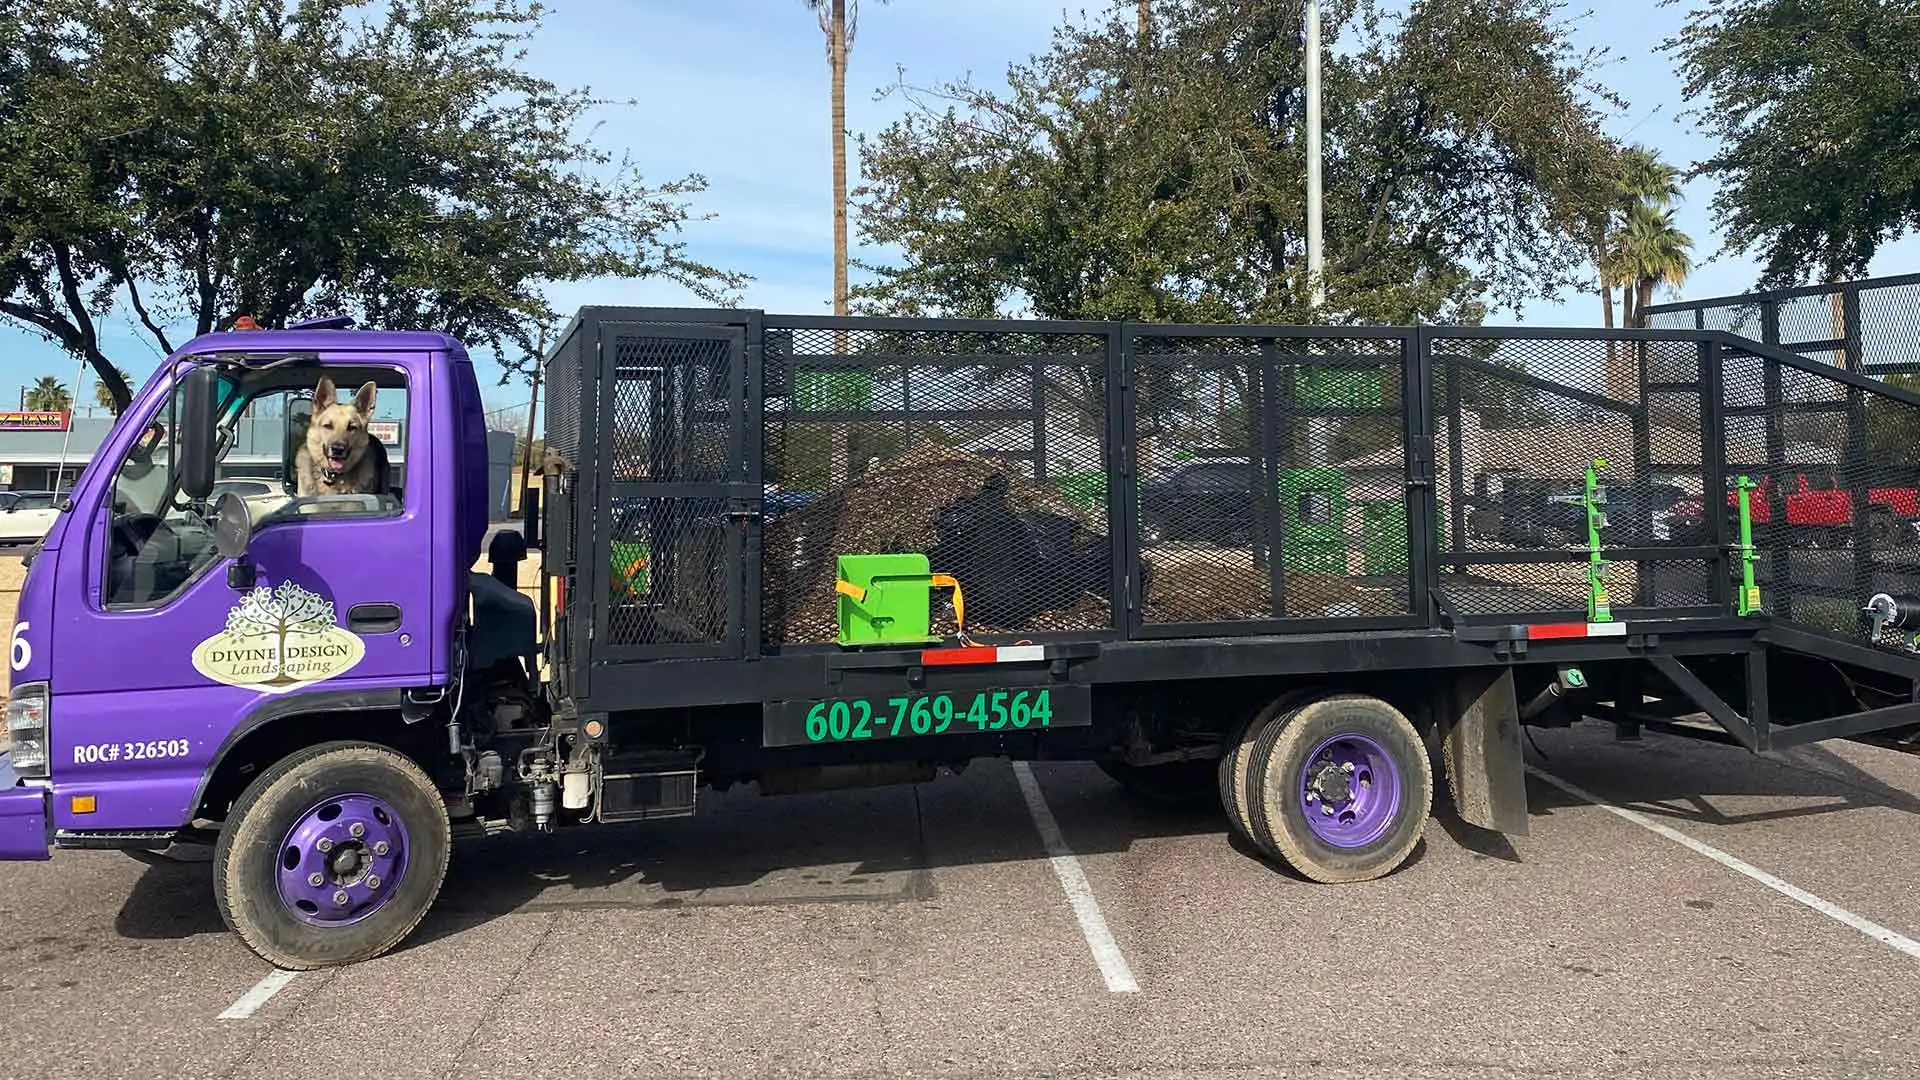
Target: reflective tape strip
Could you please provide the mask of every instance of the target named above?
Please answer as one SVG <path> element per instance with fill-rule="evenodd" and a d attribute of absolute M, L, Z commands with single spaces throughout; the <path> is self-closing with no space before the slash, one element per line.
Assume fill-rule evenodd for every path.
<path fill-rule="evenodd" d="M 1619 622 L 1609 623 L 1591 623 L 1530 625 L 1526 627 L 1526 636 L 1530 640 L 1579 639 L 1605 637 L 1624 637 L 1627 633 L 1627 624 Z"/>
<path fill-rule="evenodd" d="M 927 666 L 945 666 L 1040 661 L 1045 659 L 1045 647 L 1038 645 L 1019 645 L 1015 646 L 977 646 L 922 651 L 922 663 Z"/>

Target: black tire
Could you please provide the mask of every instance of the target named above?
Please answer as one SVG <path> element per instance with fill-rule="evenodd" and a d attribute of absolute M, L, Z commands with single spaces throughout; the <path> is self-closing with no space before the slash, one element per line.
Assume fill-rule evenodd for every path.
<path fill-rule="evenodd" d="M 1136 766 L 1119 760 L 1103 759 L 1096 762 L 1099 768 L 1131 795 L 1158 805 L 1173 806 L 1191 805 L 1211 798 L 1215 788 L 1215 763 L 1212 759 L 1178 762 L 1149 766 Z"/>
<path fill-rule="evenodd" d="M 1281 695 L 1241 720 L 1228 731 L 1216 769 L 1218 793 L 1231 828 L 1249 842 L 1260 845 L 1252 832 L 1247 783 L 1247 765 L 1251 758 L 1256 741 L 1267 726 L 1312 698 L 1314 691 L 1294 690 Z"/>
<path fill-rule="evenodd" d="M 283 969 L 303 970 L 357 963 L 383 954 L 412 934 L 433 904 L 443 882 L 451 848 L 451 830 L 444 799 L 418 764 L 391 749 L 373 743 L 333 742 L 312 747 L 283 759 L 261 774 L 238 799 L 214 847 L 214 895 L 224 923 L 265 961 Z M 407 863 L 398 885 L 385 903 L 357 922 L 335 927 L 318 927 L 297 919 L 280 898 L 276 876 L 283 838 L 306 811 L 331 795 L 361 792 L 383 800 L 399 816 L 406 833 Z"/>
<path fill-rule="evenodd" d="M 1329 884 L 1367 881 L 1387 875 L 1402 865 L 1419 841 L 1432 808 L 1433 778 L 1428 747 L 1409 720 L 1389 703 L 1366 695 L 1342 694 L 1312 700 L 1267 724 L 1258 736 L 1246 766 L 1248 815 L 1254 842 L 1309 880 Z M 1372 741 L 1386 752 L 1398 777 L 1399 799 L 1381 834 L 1361 847 L 1339 847 L 1320 837 L 1308 822 L 1298 791 L 1299 780 L 1315 748 L 1331 737 L 1354 734 Z"/>

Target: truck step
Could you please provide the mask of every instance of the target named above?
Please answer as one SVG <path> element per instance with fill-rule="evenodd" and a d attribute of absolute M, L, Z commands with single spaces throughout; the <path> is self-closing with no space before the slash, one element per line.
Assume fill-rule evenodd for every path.
<path fill-rule="evenodd" d="M 699 754 L 688 750 L 622 754 L 608 758 L 603 766 L 594 815 L 596 820 L 607 823 L 690 817 L 695 811 Z"/>

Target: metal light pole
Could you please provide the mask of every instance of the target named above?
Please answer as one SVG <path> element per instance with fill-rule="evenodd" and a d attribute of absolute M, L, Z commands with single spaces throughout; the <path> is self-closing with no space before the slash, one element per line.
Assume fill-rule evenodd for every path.
<path fill-rule="evenodd" d="M 1311 308 L 1317 317 L 1325 301 L 1324 279 L 1321 84 L 1321 39 L 1320 8 L 1318 0 L 1305 0 L 1305 43 L 1304 58 L 1306 102 L 1305 111 L 1307 254 Z M 1331 426 L 1326 416 L 1310 416 L 1306 424 L 1308 465 L 1325 466 L 1331 457 Z"/>
<path fill-rule="evenodd" d="M 1324 266 L 1322 199 L 1321 47 L 1320 9 L 1318 0 L 1305 0 L 1305 91 L 1306 95 L 1305 134 L 1307 181 L 1307 254 L 1312 306 L 1316 311 L 1323 305 L 1325 298 L 1323 279 Z"/>

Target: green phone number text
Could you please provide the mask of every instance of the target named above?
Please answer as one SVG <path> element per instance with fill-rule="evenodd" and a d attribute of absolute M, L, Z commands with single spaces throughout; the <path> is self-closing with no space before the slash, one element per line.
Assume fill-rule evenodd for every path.
<path fill-rule="evenodd" d="M 959 700 L 944 694 L 918 698 L 896 697 L 887 700 L 885 709 L 860 699 L 815 703 L 804 720 L 807 741 L 818 743 L 946 733 L 957 725 L 970 725 L 980 732 L 1051 727 L 1052 715 L 1051 690 L 982 692 Z"/>

